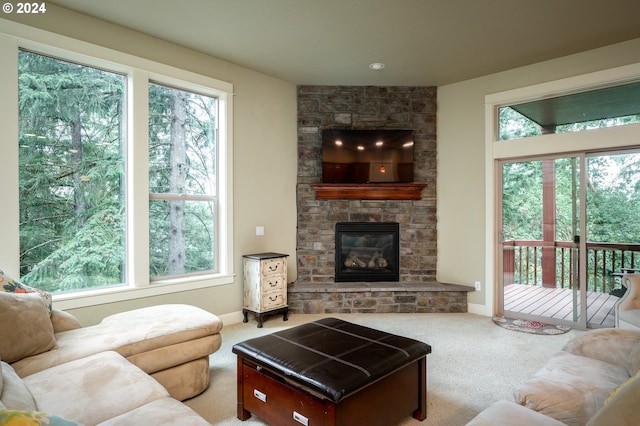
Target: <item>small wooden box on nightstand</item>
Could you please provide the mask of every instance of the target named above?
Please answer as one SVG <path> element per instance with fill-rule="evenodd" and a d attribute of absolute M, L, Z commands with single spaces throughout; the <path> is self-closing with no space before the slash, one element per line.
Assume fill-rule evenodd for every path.
<path fill-rule="evenodd" d="M 243 255 L 244 271 L 244 304 L 243 308 L 244 322 L 248 322 L 248 312 L 254 312 L 258 323 L 258 328 L 262 328 L 265 316 L 279 313 L 283 313 L 283 320 L 287 321 L 288 310 L 287 301 L 287 254 L 269 252 L 263 253 Z"/>

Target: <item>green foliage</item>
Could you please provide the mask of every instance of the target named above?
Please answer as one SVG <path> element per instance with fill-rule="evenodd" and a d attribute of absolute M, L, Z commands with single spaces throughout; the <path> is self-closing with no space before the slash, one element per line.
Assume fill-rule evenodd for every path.
<path fill-rule="evenodd" d="M 19 110 L 20 152 L 19 157 L 21 276 L 26 283 L 50 291 L 62 291 L 122 283 L 124 278 L 124 253 L 123 158 L 121 138 L 123 131 L 122 109 L 124 93 L 124 76 L 66 62 L 21 50 L 19 58 Z"/>
<path fill-rule="evenodd" d="M 503 168 L 503 230 L 505 239 L 526 240 L 542 240 L 542 161 L 537 161 L 525 162 L 506 163 Z"/>
<path fill-rule="evenodd" d="M 589 248 L 595 243 L 614 244 L 619 246 L 589 249 L 587 253 L 588 288 L 593 291 L 609 291 L 615 284 L 612 274 L 624 268 L 640 267 L 640 247 L 638 240 L 640 233 L 640 154 L 631 152 L 620 154 L 600 154 L 587 157 L 586 166 L 587 181 L 586 192 L 586 239 Z M 541 284 L 541 260 L 543 232 L 542 209 L 543 161 L 536 160 L 503 164 L 503 229 L 506 240 L 540 241 L 535 251 L 533 247 L 516 247 L 515 252 L 516 271 L 520 271 L 520 265 L 529 265 L 529 269 L 522 272 L 522 277 L 516 274 L 515 282 Z M 580 168 L 578 158 L 567 157 L 553 160 L 553 177 L 555 196 L 556 235 L 553 241 L 563 243 L 566 249 L 556 248 L 556 282 L 569 286 L 571 267 L 578 264 L 570 248 L 573 236 L 579 234 L 579 214 Z"/>
<path fill-rule="evenodd" d="M 125 130 L 125 76 L 20 50 L 19 63 L 19 104 L 20 152 L 19 156 L 21 277 L 28 284 L 53 292 L 57 292 L 124 284 L 125 280 L 126 249 L 124 150 Z M 154 195 L 175 197 L 167 200 L 152 200 L 150 204 L 150 269 L 152 277 L 215 270 L 216 125 L 217 99 L 156 84 L 149 84 L 149 187 Z"/>
<path fill-rule="evenodd" d="M 537 124 L 523 116 L 512 108 L 508 107 L 503 107 L 498 110 L 499 127 L 499 140 L 505 140 L 516 139 L 540 135 L 542 134 L 541 127 Z"/>

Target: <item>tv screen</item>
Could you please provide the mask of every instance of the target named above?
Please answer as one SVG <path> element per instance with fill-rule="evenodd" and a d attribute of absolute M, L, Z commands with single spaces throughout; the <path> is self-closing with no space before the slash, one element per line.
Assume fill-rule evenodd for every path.
<path fill-rule="evenodd" d="M 322 133 L 322 149 L 323 183 L 413 183 L 413 130 L 386 129 L 382 130 L 347 130 L 325 129 Z"/>

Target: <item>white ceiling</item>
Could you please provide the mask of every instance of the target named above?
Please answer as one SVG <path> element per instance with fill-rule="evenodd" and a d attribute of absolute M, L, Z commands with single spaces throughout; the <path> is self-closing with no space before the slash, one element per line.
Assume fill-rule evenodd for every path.
<path fill-rule="evenodd" d="M 54 0 L 49 2 L 136 30 L 298 84 L 349 85 L 441 85 L 464 80 L 640 37 L 640 1 L 635 0 L 262 0 Z M 368 65 L 373 62 L 382 62 L 387 65 L 382 71 L 370 71 Z"/>

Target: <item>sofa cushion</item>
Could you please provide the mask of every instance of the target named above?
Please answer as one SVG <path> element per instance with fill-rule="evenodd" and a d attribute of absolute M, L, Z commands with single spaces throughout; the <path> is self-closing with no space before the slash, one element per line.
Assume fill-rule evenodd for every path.
<path fill-rule="evenodd" d="M 204 426 L 211 425 L 189 407 L 172 398 L 162 398 L 144 405 L 138 408 L 105 421 L 96 426 L 147 425 L 169 425 L 192 426 Z"/>
<path fill-rule="evenodd" d="M 81 325 L 77 318 L 71 314 L 61 310 L 53 309 L 51 313 L 51 320 L 53 328 L 55 333 L 81 328 Z"/>
<path fill-rule="evenodd" d="M 90 425 L 94 425 L 142 406 L 157 399 L 169 397 L 168 392 L 159 383 L 115 352 L 105 352 L 59 365 L 23 378 L 31 392 L 39 410 L 50 412 Z"/>
<path fill-rule="evenodd" d="M 632 376 L 640 372 L 640 342 L 630 352 L 627 365 L 627 369 L 630 375 Z"/>
<path fill-rule="evenodd" d="M 50 314 L 52 310 L 52 298 L 51 294 L 45 291 L 37 289 L 22 283 L 18 281 L 13 279 L 0 270 L 0 291 L 12 293 L 16 293 L 20 294 L 27 293 L 35 293 L 42 297 Z"/>
<path fill-rule="evenodd" d="M 563 351 L 595 359 L 622 367 L 628 368 L 629 364 L 629 355 L 640 342 L 640 331 L 605 328 L 588 331 L 572 339 L 563 347 Z M 635 372 L 628 371 L 629 375 L 635 374 Z"/>
<path fill-rule="evenodd" d="M 498 400 L 480 413 L 465 426 L 511 426 L 516 425 L 539 426 L 563 426 L 564 423 L 509 401 L 503 400 Z"/>
<path fill-rule="evenodd" d="M 617 388 L 612 398 L 608 400 L 604 407 L 587 423 L 587 426 L 609 426 L 611 425 L 630 426 L 640 425 L 640 411 L 637 406 L 639 401 L 640 389 L 640 375 L 637 375 L 623 385 Z"/>
<path fill-rule="evenodd" d="M 0 292 L 0 358 L 7 362 L 11 363 L 20 359 L 45 352 L 55 347 L 55 338 L 48 310 L 42 298 L 35 293 L 18 294 L 14 293 Z"/>
<path fill-rule="evenodd" d="M 0 388 L 0 399 L 5 408 L 12 410 L 36 410 L 36 405 L 32 395 L 23 381 L 15 372 L 11 366 L 4 362 L 0 362 L 0 374 L 2 385 Z"/>
<path fill-rule="evenodd" d="M 605 405 L 609 403 L 621 390 L 628 386 L 633 382 L 639 379 L 640 377 L 640 372 L 635 375 L 631 377 L 627 380 L 621 384 L 616 387 L 615 389 L 610 392 L 605 400 Z"/>
<path fill-rule="evenodd" d="M 607 363 L 602 361 L 561 351 L 549 359 L 541 369 L 528 381 L 517 389 L 514 395 L 516 402 L 528 408 L 554 418 L 569 425 L 583 425 L 601 409 L 608 394 L 617 386 L 629 378 L 626 368 Z"/>
<path fill-rule="evenodd" d="M 56 415 L 50 415 L 46 413 L 35 411 L 5 410 L 0 410 L 0 426 L 41 426 L 82 426 L 81 424 L 74 421 L 68 420 Z"/>

